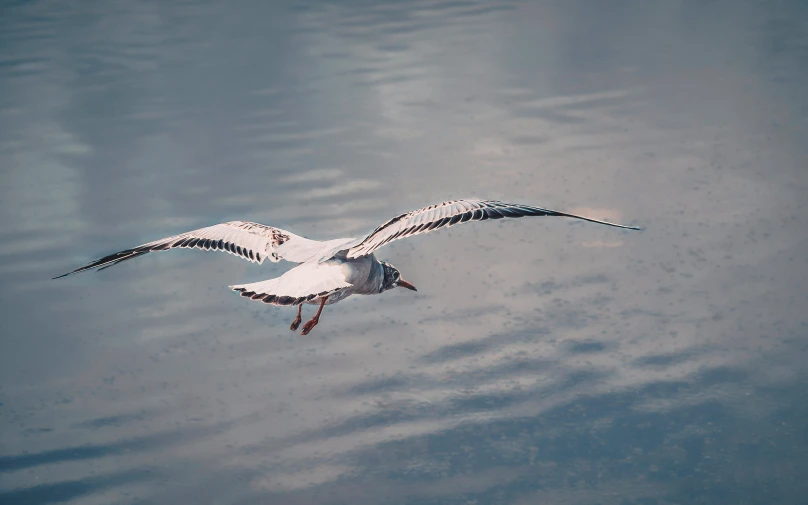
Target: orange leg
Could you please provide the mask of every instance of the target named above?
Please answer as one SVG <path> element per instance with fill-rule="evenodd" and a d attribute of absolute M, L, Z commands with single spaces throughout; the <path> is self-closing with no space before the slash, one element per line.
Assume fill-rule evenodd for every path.
<path fill-rule="evenodd" d="M 306 335 L 317 325 L 319 321 L 319 317 L 327 300 L 328 296 L 321 299 L 319 308 L 315 316 L 305 324 L 301 333 L 302 335 Z"/>
<path fill-rule="evenodd" d="M 290 331 L 295 331 L 299 326 L 302 320 L 302 308 L 303 304 L 302 303 L 297 307 L 299 307 L 296 319 L 293 322 L 290 327 Z"/>

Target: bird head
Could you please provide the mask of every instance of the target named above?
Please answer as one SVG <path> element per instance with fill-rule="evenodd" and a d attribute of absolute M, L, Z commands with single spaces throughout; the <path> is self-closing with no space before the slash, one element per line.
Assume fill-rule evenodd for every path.
<path fill-rule="evenodd" d="M 381 262 L 384 270 L 384 276 L 381 288 L 380 289 L 380 293 L 384 291 L 398 287 L 403 287 L 417 292 L 417 290 L 414 285 L 402 279 L 399 271 L 393 266 L 385 262 Z"/>

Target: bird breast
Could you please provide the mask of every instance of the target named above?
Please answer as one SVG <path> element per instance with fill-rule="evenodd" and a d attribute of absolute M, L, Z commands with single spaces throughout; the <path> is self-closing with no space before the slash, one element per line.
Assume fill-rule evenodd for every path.
<path fill-rule="evenodd" d="M 371 255 L 353 259 L 341 259 L 341 267 L 346 280 L 354 286 L 352 291 L 357 294 L 378 294 L 383 279 L 383 275 L 381 265 L 372 254 Z"/>

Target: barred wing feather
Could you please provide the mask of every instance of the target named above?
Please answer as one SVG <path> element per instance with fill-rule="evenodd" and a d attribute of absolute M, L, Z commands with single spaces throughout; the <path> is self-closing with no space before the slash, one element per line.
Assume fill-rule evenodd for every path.
<path fill-rule="evenodd" d="M 370 254 L 387 243 L 400 239 L 428 232 L 460 223 L 490 219 L 511 218 L 518 218 L 526 216 L 557 216 L 568 217 L 625 229 L 638 230 L 639 228 L 621 225 L 533 206 L 490 201 L 465 199 L 449 201 L 416 210 L 396 217 L 381 225 L 359 242 L 351 245 L 347 250 L 347 258 L 356 258 Z"/>
<path fill-rule="evenodd" d="M 233 221 L 195 230 L 165 238 L 112 254 L 106 256 L 68 273 L 55 278 L 58 278 L 96 268 L 100 270 L 151 252 L 168 250 L 174 248 L 194 248 L 208 251 L 212 250 L 223 251 L 255 263 L 262 263 L 268 258 L 275 263 L 282 259 L 293 262 L 305 262 L 318 254 L 324 243 L 301 237 L 284 230 L 256 223 L 240 221 Z"/>

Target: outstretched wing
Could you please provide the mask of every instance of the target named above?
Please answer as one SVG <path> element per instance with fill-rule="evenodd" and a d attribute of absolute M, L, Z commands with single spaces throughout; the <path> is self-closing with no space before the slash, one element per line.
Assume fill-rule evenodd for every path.
<path fill-rule="evenodd" d="M 347 282 L 341 264 L 310 262 L 300 265 L 288 271 L 280 277 L 254 283 L 230 286 L 235 291 L 240 292 L 241 296 L 273 305 L 297 305 L 333 294 L 343 289 L 353 287 Z"/>
<path fill-rule="evenodd" d="M 298 236 L 284 230 L 252 222 L 233 221 L 195 230 L 165 238 L 106 256 L 66 274 L 57 277 L 58 278 L 96 268 L 103 269 L 133 258 L 155 251 L 162 251 L 174 248 L 195 248 L 205 250 L 219 250 L 238 256 L 255 263 L 261 263 L 268 258 L 275 263 L 282 259 L 300 263 L 308 260 L 322 248 L 323 243 Z"/>
<path fill-rule="evenodd" d="M 526 216 L 556 216 L 569 217 L 620 228 L 635 230 L 640 228 L 610 223 L 594 219 L 527 205 L 511 204 L 502 202 L 464 199 L 449 201 L 416 210 L 391 219 L 377 228 L 357 244 L 351 246 L 347 251 L 347 258 L 354 258 L 368 255 L 389 242 L 465 222 L 505 218 L 518 218 Z"/>

